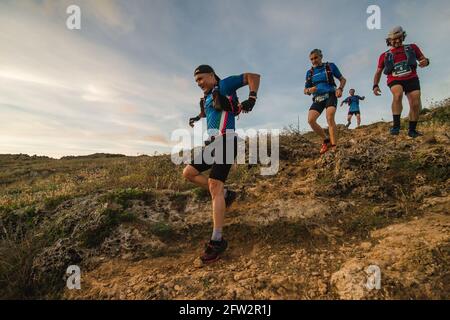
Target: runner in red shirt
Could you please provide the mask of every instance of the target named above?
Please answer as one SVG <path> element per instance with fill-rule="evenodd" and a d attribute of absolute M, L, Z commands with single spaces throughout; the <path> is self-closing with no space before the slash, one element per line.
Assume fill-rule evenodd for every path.
<path fill-rule="evenodd" d="M 421 107 L 421 97 L 420 84 L 417 72 L 417 66 L 422 68 L 429 66 L 430 62 L 424 55 L 417 45 L 413 44 L 405 45 L 403 43 L 406 37 L 406 32 L 399 26 L 390 31 L 386 42 L 390 49 L 382 54 L 379 58 L 377 71 L 375 72 L 373 91 L 376 96 L 382 95 L 379 86 L 379 82 L 383 71 L 387 76 L 387 83 L 393 95 L 392 110 L 394 123 L 389 132 L 393 135 L 398 135 L 400 130 L 400 118 L 403 107 L 402 105 L 403 93 L 405 93 L 408 99 L 410 107 L 409 120 L 409 127 L 408 136 L 415 138 L 421 135 L 416 129 Z"/>

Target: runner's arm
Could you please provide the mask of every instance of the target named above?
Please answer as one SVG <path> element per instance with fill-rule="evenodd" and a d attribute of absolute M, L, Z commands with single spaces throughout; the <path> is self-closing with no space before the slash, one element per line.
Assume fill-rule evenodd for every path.
<path fill-rule="evenodd" d="M 384 68 L 377 68 L 377 69 L 374 76 L 374 82 L 373 80 L 374 86 L 378 86 L 382 75 L 383 69 Z"/>
<path fill-rule="evenodd" d="M 342 97 L 344 86 L 345 88 L 346 81 L 339 69 L 334 63 L 330 63 L 330 66 L 333 76 L 339 80 L 340 84 L 337 90 L 336 91 L 336 95 L 338 98 Z M 338 89 L 341 92 L 339 93 L 338 94 Z"/>
<path fill-rule="evenodd" d="M 381 91 L 379 87 L 379 83 L 382 75 L 383 69 L 385 67 L 381 68 L 378 67 L 375 73 L 373 83 L 374 83 L 373 87 L 373 91 L 375 95 L 380 95 L 381 93 Z"/>
<path fill-rule="evenodd" d="M 189 120 L 189 124 L 192 128 L 193 127 L 195 122 L 199 121 L 201 118 L 205 118 L 206 116 L 205 110 L 204 107 L 204 98 L 201 98 L 200 101 L 200 113 L 195 117 L 190 118 Z"/>
<path fill-rule="evenodd" d="M 257 93 L 259 89 L 260 81 L 261 76 L 259 74 L 251 73 L 244 73 L 243 75 L 243 79 L 244 85 L 248 85 L 249 87 L 250 92 L 254 92 Z"/>
<path fill-rule="evenodd" d="M 260 81 L 261 76 L 259 74 L 249 73 L 244 73 L 243 76 L 243 84 L 249 86 L 249 98 L 241 103 L 242 110 L 246 113 L 252 111 L 257 99 L 257 93 L 259 89 Z"/>
<path fill-rule="evenodd" d="M 346 84 L 346 80 L 342 75 L 339 79 L 340 84 L 337 90 L 336 91 L 336 95 L 338 98 L 342 97 L 343 91 Z M 338 89 L 341 92 L 339 93 L 338 94 Z"/>
<path fill-rule="evenodd" d="M 310 88 L 305 88 L 304 90 L 304 94 L 306 95 L 310 95 L 316 92 L 317 90 L 317 88 L 315 87 L 308 87 Z"/>
<path fill-rule="evenodd" d="M 314 94 L 317 90 L 317 89 L 313 84 L 311 79 L 310 78 L 310 72 L 312 71 L 307 71 L 306 76 L 304 92 L 305 95 L 309 95 Z M 312 74 L 311 77 L 312 79 Z"/>
<path fill-rule="evenodd" d="M 347 81 L 346 78 L 345 78 L 342 76 L 338 79 L 340 83 L 340 87 L 339 85 L 338 89 L 343 90 L 345 86 Z"/>
<path fill-rule="evenodd" d="M 418 46 L 413 44 L 412 46 L 414 51 L 417 57 L 418 62 L 419 60 L 419 65 L 421 68 L 429 66 L 430 62 L 428 58 L 426 58 L 424 54 L 422 52 Z"/>
<path fill-rule="evenodd" d="M 204 102 L 205 104 L 205 98 L 201 98 L 200 103 L 200 114 L 198 116 L 201 118 L 205 118 L 206 116 Z"/>

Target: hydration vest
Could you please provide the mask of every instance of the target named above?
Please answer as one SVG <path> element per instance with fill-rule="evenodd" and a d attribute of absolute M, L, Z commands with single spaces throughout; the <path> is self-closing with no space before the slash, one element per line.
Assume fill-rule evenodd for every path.
<path fill-rule="evenodd" d="M 330 84 L 330 85 L 335 87 L 336 85 L 334 78 L 333 73 L 330 66 L 329 62 L 326 62 L 325 64 L 326 78 L 327 78 L 326 83 Z M 314 67 L 311 67 L 311 68 L 308 73 L 307 82 L 308 87 L 313 87 L 314 85 L 312 80 L 314 73 Z"/>
<path fill-rule="evenodd" d="M 234 116 L 238 116 L 241 112 L 242 111 L 238 98 L 236 94 L 228 96 L 222 95 L 220 91 L 218 84 L 211 92 L 213 101 L 213 105 L 214 109 L 218 111 L 222 111 L 231 112 Z M 204 98 L 205 100 L 207 95 L 206 94 Z"/>
<path fill-rule="evenodd" d="M 390 48 L 389 50 L 385 52 L 384 67 L 384 74 L 387 75 L 391 74 L 393 72 L 395 63 L 394 60 L 394 52 L 393 54 Z M 407 57 L 407 65 L 413 69 L 417 68 L 417 59 L 416 54 L 414 50 L 411 45 L 404 45 L 404 51 Z"/>

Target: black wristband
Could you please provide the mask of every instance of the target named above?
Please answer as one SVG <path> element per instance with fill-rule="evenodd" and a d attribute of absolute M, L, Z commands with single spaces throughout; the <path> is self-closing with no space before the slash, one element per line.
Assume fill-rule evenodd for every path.
<path fill-rule="evenodd" d="M 378 84 L 374 84 L 373 86 L 373 90 L 375 90 L 375 88 L 379 88 L 379 85 Z"/>
<path fill-rule="evenodd" d="M 250 91 L 249 96 L 249 98 L 255 98 L 256 100 L 257 96 L 257 92 L 253 91 Z"/>

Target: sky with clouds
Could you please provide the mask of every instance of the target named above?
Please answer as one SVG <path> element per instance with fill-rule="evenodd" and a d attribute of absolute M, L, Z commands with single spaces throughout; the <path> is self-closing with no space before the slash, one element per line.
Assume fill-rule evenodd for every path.
<path fill-rule="evenodd" d="M 450 29 L 450 6 L 447 0 L 362 1 L 358 0 L 324 1 L 276 0 L 62 0 L 0 0 L 0 125 L 0 153 L 24 153 L 60 157 L 66 155 L 82 155 L 102 152 L 132 155 L 170 152 L 173 144 L 170 140 L 172 131 L 181 128 L 189 129 L 187 119 L 199 113 L 198 101 L 202 94 L 192 78 L 193 70 L 197 65 L 205 63 L 212 65 L 221 77 L 246 72 L 255 72 L 262 75 L 258 103 L 252 113 L 241 116 L 237 123 L 238 128 L 247 129 L 251 128 L 280 129 L 291 124 L 296 125 L 299 116 L 301 130 L 309 130 L 306 118 L 311 101 L 303 92 L 305 72 L 310 68 L 308 56 L 311 49 L 322 48 L 326 61 L 335 62 L 349 82 L 347 88 L 354 87 L 358 94 L 368 97 L 361 105 L 363 124 L 390 119 L 390 96 L 383 78 L 382 83 L 383 97 L 374 97 L 371 93 L 372 81 L 378 57 L 386 48 L 384 39 L 391 26 L 402 25 L 408 33 L 407 42 L 417 43 L 432 62 L 429 68 L 420 70 L 424 105 L 446 98 L 450 87 L 450 44 L 447 39 Z M 66 8 L 73 4 L 81 8 L 81 30 L 66 29 Z M 381 7 L 381 30 L 368 30 L 366 9 L 371 3 Z M 347 108 L 339 108 L 337 115 L 337 123 L 345 123 Z M 249 93 L 245 87 L 238 92 L 242 101 Z"/>

